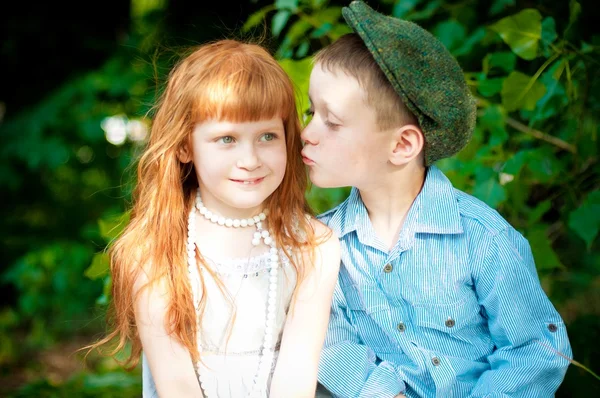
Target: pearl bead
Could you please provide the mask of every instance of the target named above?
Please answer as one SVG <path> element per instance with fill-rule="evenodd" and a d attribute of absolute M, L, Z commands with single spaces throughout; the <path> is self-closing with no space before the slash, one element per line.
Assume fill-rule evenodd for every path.
<path fill-rule="evenodd" d="M 267 311 L 265 317 L 265 332 L 263 344 L 259 357 L 257 371 L 254 377 L 249 397 L 263 398 L 267 393 L 265 389 L 270 372 L 272 368 L 274 353 L 273 348 L 277 339 L 273 332 L 277 311 L 277 304 L 279 255 L 279 250 L 275 247 L 275 243 L 268 230 L 263 230 L 263 225 L 261 221 L 265 220 L 268 213 L 267 209 L 252 218 L 242 219 L 234 219 L 226 218 L 210 211 L 202 203 L 199 190 L 196 190 L 196 201 L 189 214 L 187 227 L 188 231 L 186 246 L 188 257 L 188 272 L 193 282 L 199 278 L 199 271 L 204 271 L 203 267 L 198 268 L 196 261 L 196 233 L 194 221 L 196 216 L 196 209 L 208 220 L 219 225 L 229 227 L 244 227 L 256 225 L 256 231 L 253 236 L 252 244 L 256 246 L 263 241 L 269 248 L 269 285 L 267 293 Z M 197 312 L 199 303 L 198 297 L 199 293 L 196 283 L 192 283 L 192 292 L 194 305 Z M 208 397 L 206 379 L 199 374 L 199 380 L 205 397 Z"/>

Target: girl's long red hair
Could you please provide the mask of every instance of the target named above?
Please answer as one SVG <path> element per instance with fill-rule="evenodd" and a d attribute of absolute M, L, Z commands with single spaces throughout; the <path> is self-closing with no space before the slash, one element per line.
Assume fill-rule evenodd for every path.
<path fill-rule="evenodd" d="M 194 199 L 193 195 L 198 185 L 193 165 L 180 162 L 178 155 L 181 148 L 188 144 L 196 123 L 210 119 L 236 122 L 264 120 L 280 116 L 284 122 L 288 155 L 285 175 L 282 183 L 264 204 L 269 213 L 269 226 L 279 247 L 295 250 L 314 246 L 315 236 L 304 214 L 311 213 L 304 196 L 308 178 L 300 154 L 301 149 L 300 128 L 292 82 L 274 58 L 262 46 L 233 40 L 222 40 L 198 47 L 174 67 L 169 76 L 166 87 L 157 104 L 148 144 L 139 161 L 137 168 L 137 184 L 134 190 L 130 221 L 121 236 L 109 247 L 112 281 L 112 301 L 109 314 L 109 325 L 111 330 L 107 336 L 90 347 L 97 348 L 116 339 L 117 345 L 108 355 L 115 355 L 131 342 L 131 352 L 124 365 L 131 367 L 137 366 L 142 348 L 135 321 L 134 310 L 135 295 L 133 287 L 141 272 L 146 272 L 149 281 L 145 288 L 160 280 L 165 283 L 170 294 L 170 300 L 165 321 L 167 330 L 189 350 L 194 360 L 199 360 L 196 338 L 198 324 L 188 277 L 186 248 L 187 218 Z M 294 265 L 300 282 L 305 274 L 305 263 L 287 253 Z M 206 299 L 203 294 L 201 308 L 205 307 Z M 298 229 L 302 231 L 301 235 L 291 232 Z"/>

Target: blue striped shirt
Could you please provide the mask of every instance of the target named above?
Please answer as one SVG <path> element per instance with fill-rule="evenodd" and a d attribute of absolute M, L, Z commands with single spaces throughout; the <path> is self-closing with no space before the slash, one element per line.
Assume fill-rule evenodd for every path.
<path fill-rule="evenodd" d="M 342 265 L 333 301 L 330 323 L 320 363 L 319 380 L 335 397 L 392 397 L 402 392 L 409 397 L 552 397 L 562 381 L 572 354 L 564 323 L 540 286 L 530 247 L 526 239 L 495 211 L 481 201 L 456 189 L 440 170 L 433 166 L 428 169 L 424 187 L 410 208 L 395 246 L 390 250 L 377 238 L 358 190 L 354 188 L 345 203 L 318 217 L 339 235 L 342 246 Z"/>

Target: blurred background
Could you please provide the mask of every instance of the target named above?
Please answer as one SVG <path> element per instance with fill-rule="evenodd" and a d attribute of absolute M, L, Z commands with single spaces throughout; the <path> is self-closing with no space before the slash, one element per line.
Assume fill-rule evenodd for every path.
<path fill-rule="evenodd" d="M 149 111 L 181 49 L 213 39 L 259 37 L 296 81 L 301 112 L 306 108 L 310 55 L 348 31 L 341 17 L 341 8 L 347 1 L 307 0 L 186 2 L 181 0 L 109 0 L 87 3 L 51 2 L 10 2 L 0 15 L 0 167 L 2 260 L 0 270 L 0 397 L 138 397 L 142 394 L 139 368 L 125 372 L 114 359 L 91 355 L 85 365 L 76 350 L 102 335 L 110 284 L 105 248 L 125 224 L 132 183 L 132 163 L 147 138 L 151 115 Z M 369 4 L 381 12 L 417 22 L 437 36 L 459 60 L 478 103 L 478 126 L 472 142 L 456 157 L 438 163 L 456 185 L 498 209 L 531 243 L 542 285 L 567 324 L 577 366 L 571 366 L 557 397 L 600 396 L 600 351 L 600 177 L 598 123 L 600 116 L 600 15 L 592 1 L 494 0 L 369 0 Z M 349 190 L 312 190 L 306 194 L 317 213 L 339 204 Z"/>

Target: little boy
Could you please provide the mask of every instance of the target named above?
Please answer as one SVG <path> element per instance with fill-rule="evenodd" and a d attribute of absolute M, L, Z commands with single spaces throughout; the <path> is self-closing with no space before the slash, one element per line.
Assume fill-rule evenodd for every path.
<path fill-rule="evenodd" d="M 329 330 L 322 355 L 319 380 L 334 396 L 347 397 L 552 397 L 562 381 L 572 354 L 564 323 L 540 286 L 530 247 L 526 239 L 486 204 L 455 188 L 433 162 L 456 154 L 469 140 L 475 125 L 475 102 L 468 89 L 460 66 L 439 40 L 415 24 L 379 14 L 357 0 L 343 9 L 344 17 L 355 33 L 342 37 L 316 55 L 309 88 L 313 118 L 303 132 L 303 156 L 314 184 L 321 187 L 353 186 L 348 200 L 319 218 L 335 231 L 342 242 L 342 265 L 332 307 Z"/>

